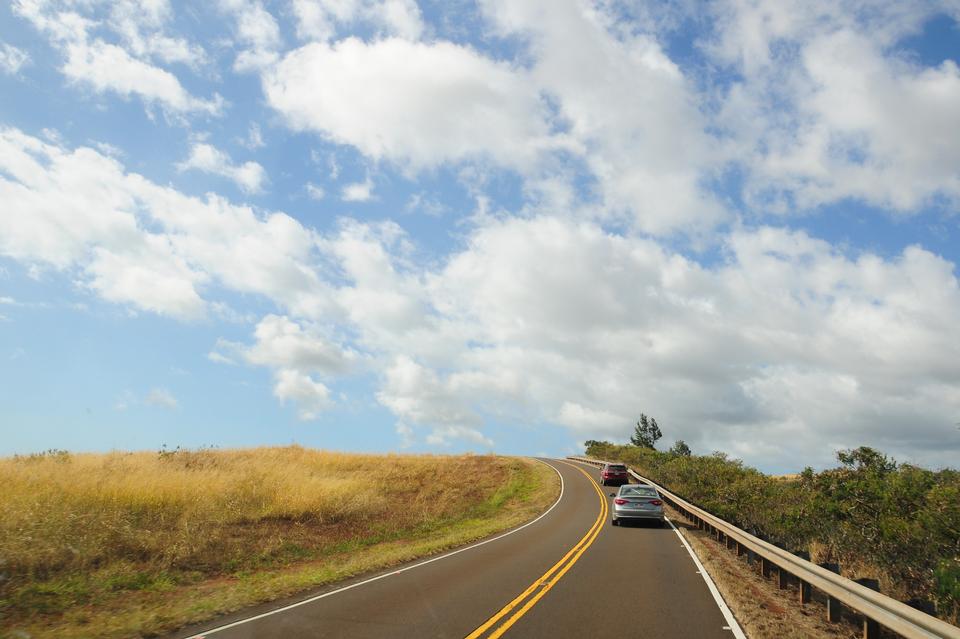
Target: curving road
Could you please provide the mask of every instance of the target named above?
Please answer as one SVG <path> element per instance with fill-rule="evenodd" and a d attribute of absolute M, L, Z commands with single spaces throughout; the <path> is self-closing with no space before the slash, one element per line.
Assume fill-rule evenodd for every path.
<path fill-rule="evenodd" d="M 690 553 L 672 528 L 610 526 L 608 490 L 598 486 L 596 469 L 569 461 L 541 460 L 558 470 L 564 486 L 559 501 L 542 517 L 507 534 L 431 559 L 345 582 L 298 600 L 277 602 L 185 630 L 172 636 L 215 639 L 337 637 L 352 638 L 446 638 L 541 637 L 628 636 L 732 639 L 735 635 Z"/>

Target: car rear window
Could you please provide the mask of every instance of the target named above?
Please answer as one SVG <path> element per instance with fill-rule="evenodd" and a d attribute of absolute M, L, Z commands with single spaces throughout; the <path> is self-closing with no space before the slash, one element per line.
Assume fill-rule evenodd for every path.
<path fill-rule="evenodd" d="M 654 497 L 659 496 L 654 488 L 642 486 L 625 486 L 621 488 L 621 495 L 647 497 Z"/>
<path fill-rule="evenodd" d="M 623 465 L 611 465 L 607 468 L 610 470 L 623 471 L 627 468 Z"/>

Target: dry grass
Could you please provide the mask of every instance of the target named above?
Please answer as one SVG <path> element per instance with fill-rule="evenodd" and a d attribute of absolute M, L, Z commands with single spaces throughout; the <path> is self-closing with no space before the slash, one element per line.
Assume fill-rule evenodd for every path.
<path fill-rule="evenodd" d="M 781 592 L 774 581 L 764 579 L 759 571 L 759 562 L 753 567 L 714 539 L 711 535 L 692 526 L 675 510 L 667 507 L 668 517 L 682 533 L 704 565 L 746 635 L 751 639 L 854 639 L 860 636 L 857 627 L 847 621 L 834 624 L 826 622 L 824 603 L 815 601 L 802 607 L 798 602 L 798 593 L 795 587 Z"/>
<path fill-rule="evenodd" d="M 546 508 L 559 488 L 552 470 L 530 461 L 488 456 L 439 457 L 347 455 L 290 447 L 226 451 L 179 451 L 168 453 L 57 454 L 0 460 L 0 480 L 4 488 L 0 518 L 0 628 L 42 636 L 122 637 L 152 634 L 354 574 L 434 552 L 508 528 Z"/>

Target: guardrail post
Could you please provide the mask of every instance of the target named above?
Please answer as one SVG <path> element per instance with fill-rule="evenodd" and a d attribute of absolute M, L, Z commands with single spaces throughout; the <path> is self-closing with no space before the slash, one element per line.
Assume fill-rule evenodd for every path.
<path fill-rule="evenodd" d="M 762 576 L 766 579 L 770 578 L 772 573 L 773 565 L 766 557 L 761 557 L 761 570 Z"/>
<path fill-rule="evenodd" d="M 812 598 L 812 593 L 810 584 L 797 577 L 798 587 L 799 603 L 803 605 L 811 602 Z M 793 553 L 798 557 L 807 561 L 810 561 L 810 555 L 808 551 L 797 551 Z"/>
<path fill-rule="evenodd" d="M 782 567 L 778 567 L 778 587 L 781 591 L 787 589 L 791 575 Z"/>
<path fill-rule="evenodd" d="M 746 554 L 747 550 L 745 546 L 738 541 L 736 543 L 737 557 L 742 556 Z"/>
<path fill-rule="evenodd" d="M 732 549 L 736 548 L 737 542 L 728 535 L 725 535 L 726 546 L 728 549 Z"/>
<path fill-rule="evenodd" d="M 827 619 L 831 622 L 838 622 L 841 618 L 841 605 L 839 600 L 831 596 L 827 595 Z M 840 574 L 840 569 L 839 564 L 833 563 L 821 563 L 820 566 L 837 574 Z"/>
<path fill-rule="evenodd" d="M 880 631 L 879 624 L 874 620 L 864 616 L 863 621 L 863 639 L 879 639 L 880 635 Z M 879 593 L 879 580 L 871 578 L 861 578 L 854 580 L 858 583 Z"/>

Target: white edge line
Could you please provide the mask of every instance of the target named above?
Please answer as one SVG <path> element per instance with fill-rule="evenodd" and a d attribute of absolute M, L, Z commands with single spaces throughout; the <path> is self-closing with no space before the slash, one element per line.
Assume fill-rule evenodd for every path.
<path fill-rule="evenodd" d="M 723 599 L 711 577 L 685 538 L 673 523 L 673 522 L 666 518 L 671 527 L 678 536 L 695 563 L 699 571 L 728 624 L 736 639 L 747 639 L 743 631 L 729 608 Z"/>
<path fill-rule="evenodd" d="M 564 493 L 564 481 L 562 475 L 557 468 L 539 459 L 533 459 L 553 469 L 560 479 L 561 487 L 560 494 L 555 502 L 543 513 L 535 519 L 510 531 L 489 539 L 432 558 L 418 563 L 395 570 L 319 595 L 279 608 L 264 613 L 240 620 L 186 637 L 185 639 L 202 639 L 208 635 L 220 632 L 240 625 L 276 614 L 370 583 L 395 575 L 465 552 L 506 537 L 536 523 L 550 513 L 560 502 Z"/>
<path fill-rule="evenodd" d="M 721 612 L 728 624 L 736 639 L 748 639 L 731 611 L 723 599 L 711 577 L 685 538 L 669 518 L 664 517 L 670 526 L 678 536 L 698 568 L 698 572 L 703 578 L 707 585 Z M 578 460 L 569 460 L 583 464 L 588 463 Z"/>

